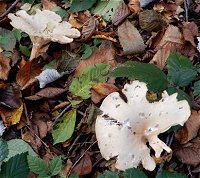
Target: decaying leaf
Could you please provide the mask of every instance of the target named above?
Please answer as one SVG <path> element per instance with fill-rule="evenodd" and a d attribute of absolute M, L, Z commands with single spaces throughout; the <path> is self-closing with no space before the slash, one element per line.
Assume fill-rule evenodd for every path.
<path fill-rule="evenodd" d="M 193 110 L 191 115 L 190 117 L 186 122 L 184 126 L 180 129 L 176 135 L 176 137 L 179 141 L 181 144 L 185 144 L 186 143 L 190 140 L 196 137 L 198 133 L 200 126 L 200 111 L 198 112 L 194 110 Z"/>
<path fill-rule="evenodd" d="M 80 61 L 76 68 L 75 75 L 76 76 L 83 70 L 87 67 L 93 65 L 97 63 L 106 63 L 111 65 L 112 67 L 116 65 L 115 56 L 116 52 L 112 42 L 110 41 L 104 41 L 99 47 L 98 49 L 94 51 L 92 55 L 86 60 L 84 60 Z"/>
<path fill-rule="evenodd" d="M 190 42 L 195 48 L 196 46 L 196 45 L 194 41 L 194 37 L 197 36 L 198 36 L 198 29 L 197 25 L 193 22 L 188 22 L 184 23 L 184 24 L 182 28 L 183 34 L 183 36 L 185 40 L 186 41 Z"/>
<path fill-rule="evenodd" d="M 140 2 L 140 6 L 143 7 L 147 6 L 148 4 L 156 0 L 139 0 Z"/>
<path fill-rule="evenodd" d="M 171 25 L 169 25 L 165 32 L 165 33 L 160 42 L 157 46 L 156 48 L 157 52 L 156 53 L 151 61 L 153 63 L 162 69 L 165 67 L 165 63 L 169 55 L 173 52 L 178 51 L 182 48 L 184 43 L 182 34 L 181 33 L 178 27 Z"/>
<path fill-rule="evenodd" d="M 79 161 L 77 165 L 73 168 L 72 172 L 75 172 L 79 174 L 77 175 L 81 175 L 79 176 L 89 174 L 92 170 L 92 162 L 90 157 L 86 152 L 80 161 Z"/>
<path fill-rule="evenodd" d="M 137 13 L 141 11 L 143 9 L 141 9 L 139 0 L 129 0 L 128 6 L 131 12 L 133 12 Z"/>
<path fill-rule="evenodd" d="M 112 19 L 112 23 L 115 25 L 119 25 L 130 13 L 128 6 L 127 6 L 123 0 L 121 1 L 120 1 L 119 5 L 115 11 L 115 13 Z"/>
<path fill-rule="evenodd" d="M 9 127 L 18 123 L 19 123 L 20 120 L 22 115 L 23 110 L 23 106 L 22 104 L 19 108 L 10 110 L 11 109 L 0 108 L 0 113 L 1 117 L 4 122 L 4 124 L 7 126 L 5 127 Z"/>
<path fill-rule="evenodd" d="M 28 100 L 33 100 L 33 101 L 42 99 L 43 98 L 54 98 L 54 97 L 59 95 L 66 91 L 66 89 L 60 88 L 50 87 L 46 87 L 48 88 L 45 88 L 36 93 L 35 94 L 35 95 L 30 96 L 24 98 Z"/>
<path fill-rule="evenodd" d="M 9 79 L 8 78 L 9 73 L 11 68 L 10 65 L 10 59 L 5 56 L 1 53 L 0 54 L 0 79 L 5 80 Z"/>
<path fill-rule="evenodd" d="M 152 171 L 156 166 L 154 159 L 150 155 L 150 151 L 146 144 L 147 140 L 151 147 L 155 152 L 155 156 L 159 158 L 163 150 L 170 152 L 171 150 L 165 143 L 158 138 L 159 134 L 164 132 L 172 126 L 179 124 L 182 125 L 186 122 L 190 115 L 190 108 L 187 100 L 177 101 L 177 93 L 169 96 L 166 91 L 163 92 L 161 100 L 153 103 L 149 103 L 146 98 L 146 93 L 148 90 L 145 83 L 137 81 L 134 81 L 130 84 L 126 84 L 122 91 L 127 98 L 127 102 L 124 101 L 116 91 L 105 98 L 100 108 L 102 110 L 102 114 L 97 117 L 95 127 L 96 135 L 101 154 L 107 160 L 117 157 L 115 166 L 117 169 L 124 170 L 133 167 L 137 167 L 141 162 L 145 169 Z"/>
<path fill-rule="evenodd" d="M 125 55 L 132 54 L 136 54 L 141 53 L 145 50 L 145 46 L 146 47 L 142 38 L 138 30 L 127 20 L 125 22 L 118 27 L 118 34 L 120 43 L 123 48 L 123 54 Z"/>
<path fill-rule="evenodd" d="M 200 162 L 200 138 L 198 137 L 194 139 L 188 143 L 184 145 L 183 146 L 182 148 L 175 152 L 174 153 L 175 156 L 177 157 L 179 161 L 185 164 L 194 166 L 195 168 Z"/>
<path fill-rule="evenodd" d="M 44 65 L 45 64 L 44 61 L 40 61 L 39 59 L 34 59 L 31 61 L 26 62 L 24 66 L 21 67 L 17 74 L 16 79 L 17 82 L 20 86 L 22 90 L 27 88 L 32 84 L 38 80 L 35 77 L 39 75 L 42 71 L 42 68 Z"/>
<path fill-rule="evenodd" d="M 114 92 L 118 91 L 118 89 L 114 84 L 106 83 L 98 83 L 92 87 L 91 94 L 91 99 L 94 103 L 98 103 L 99 102 L 108 95 Z"/>
<path fill-rule="evenodd" d="M 0 105 L 3 105 L 12 109 L 16 109 L 20 107 L 22 104 L 22 97 L 20 89 L 18 85 L 14 83 L 9 83 L 11 84 L 6 84 L 1 88 L 0 89 Z"/>

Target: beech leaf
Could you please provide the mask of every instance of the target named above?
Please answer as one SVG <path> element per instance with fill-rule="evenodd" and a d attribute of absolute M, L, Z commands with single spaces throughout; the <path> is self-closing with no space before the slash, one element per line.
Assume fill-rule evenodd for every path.
<path fill-rule="evenodd" d="M 71 137 L 74 131 L 76 119 L 76 110 L 74 109 L 70 111 L 63 115 L 58 121 L 54 127 L 52 133 L 53 138 L 54 142 L 54 144 L 55 144 L 66 141 L 68 139 Z"/>

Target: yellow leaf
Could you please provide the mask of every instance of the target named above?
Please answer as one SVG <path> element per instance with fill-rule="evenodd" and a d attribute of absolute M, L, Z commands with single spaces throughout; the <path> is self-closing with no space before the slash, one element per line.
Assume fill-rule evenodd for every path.
<path fill-rule="evenodd" d="M 23 110 L 23 105 L 22 105 L 17 109 L 15 109 L 11 112 L 10 125 L 13 125 L 19 123 Z"/>

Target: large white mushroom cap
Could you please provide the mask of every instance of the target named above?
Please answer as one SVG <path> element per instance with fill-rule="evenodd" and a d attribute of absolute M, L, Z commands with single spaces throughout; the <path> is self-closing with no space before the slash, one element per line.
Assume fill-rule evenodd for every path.
<path fill-rule="evenodd" d="M 167 145 L 158 138 L 159 134 L 169 129 L 170 127 L 178 124 L 183 125 L 189 117 L 191 112 L 187 100 L 177 101 L 177 93 L 169 96 L 166 91 L 163 92 L 161 101 L 150 103 L 146 98 L 146 94 L 148 90 L 145 83 L 137 81 L 134 81 L 130 84 L 126 84 L 122 91 L 127 98 L 127 102 L 124 101 L 116 91 L 105 98 L 100 108 L 103 113 L 97 117 L 95 128 L 96 132 L 96 135 L 101 154 L 107 160 L 116 156 L 116 168 L 120 170 L 124 170 L 129 168 L 136 167 L 141 163 L 145 169 L 152 171 L 154 170 L 156 165 L 154 159 L 150 155 L 150 150 L 146 144 L 148 142 L 151 147 L 155 152 L 155 156 L 159 158 L 163 149 L 170 153 L 171 149 Z"/>
<path fill-rule="evenodd" d="M 77 38 L 80 37 L 80 33 L 77 29 L 73 28 L 72 28 L 71 24 L 65 21 L 62 21 L 61 17 L 54 12 L 53 11 L 45 10 L 42 11 L 38 9 L 37 10 L 35 15 L 30 15 L 24 10 L 20 10 L 16 12 L 16 15 L 12 14 L 13 13 L 8 14 L 8 16 L 12 21 L 11 20 L 11 25 L 17 29 L 19 29 L 27 33 L 31 38 L 36 37 L 40 37 L 46 40 L 62 43 L 61 44 L 69 43 L 73 41 L 73 38 Z"/>

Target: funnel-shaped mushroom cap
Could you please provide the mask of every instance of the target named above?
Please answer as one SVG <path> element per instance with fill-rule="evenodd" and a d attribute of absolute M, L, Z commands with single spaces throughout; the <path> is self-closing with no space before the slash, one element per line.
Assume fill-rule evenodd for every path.
<path fill-rule="evenodd" d="M 146 144 L 148 142 L 151 147 L 155 152 L 155 156 L 159 158 L 163 149 L 170 153 L 171 149 L 167 145 L 158 138 L 159 134 L 169 129 L 170 127 L 178 124 L 183 125 L 189 117 L 191 112 L 187 100 L 177 101 L 177 93 L 169 96 L 166 91 L 162 94 L 162 98 L 159 102 L 150 103 L 147 101 L 146 96 L 147 88 L 145 83 L 137 81 L 134 81 L 130 84 L 126 84 L 122 91 L 127 98 L 127 102 L 124 101 L 116 91 L 105 98 L 100 108 L 103 113 L 97 117 L 95 128 L 96 132 L 96 135 L 101 154 L 107 160 L 116 156 L 116 168 L 123 170 L 133 167 L 137 167 L 141 162 L 145 169 L 152 171 L 156 165 L 154 159 L 150 155 L 150 150 Z"/>
<path fill-rule="evenodd" d="M 38 9 L 35 15 L 31 15 L 27 14 L 27 12 L 23 10 L 16 11 L 16 15 L 10 13 L 8 16 L 12 21 L 11 20 L 11 25 L 17 29 L 19 29 L 25 32 L 30 36 L 33 41 L 34 37 L 38 37 L 42 38 L 47 41 L 51 41 L 58 42 L 62 44 L 69 43 L 73 41 L 73 38 L 77 38 L 80 36 L 80 32 L 76 29 L 71 26 L 68 22 L 62 21 L 61 17 L 54 12 L 53 11 L 45 10 L 42 11 Z"/>

